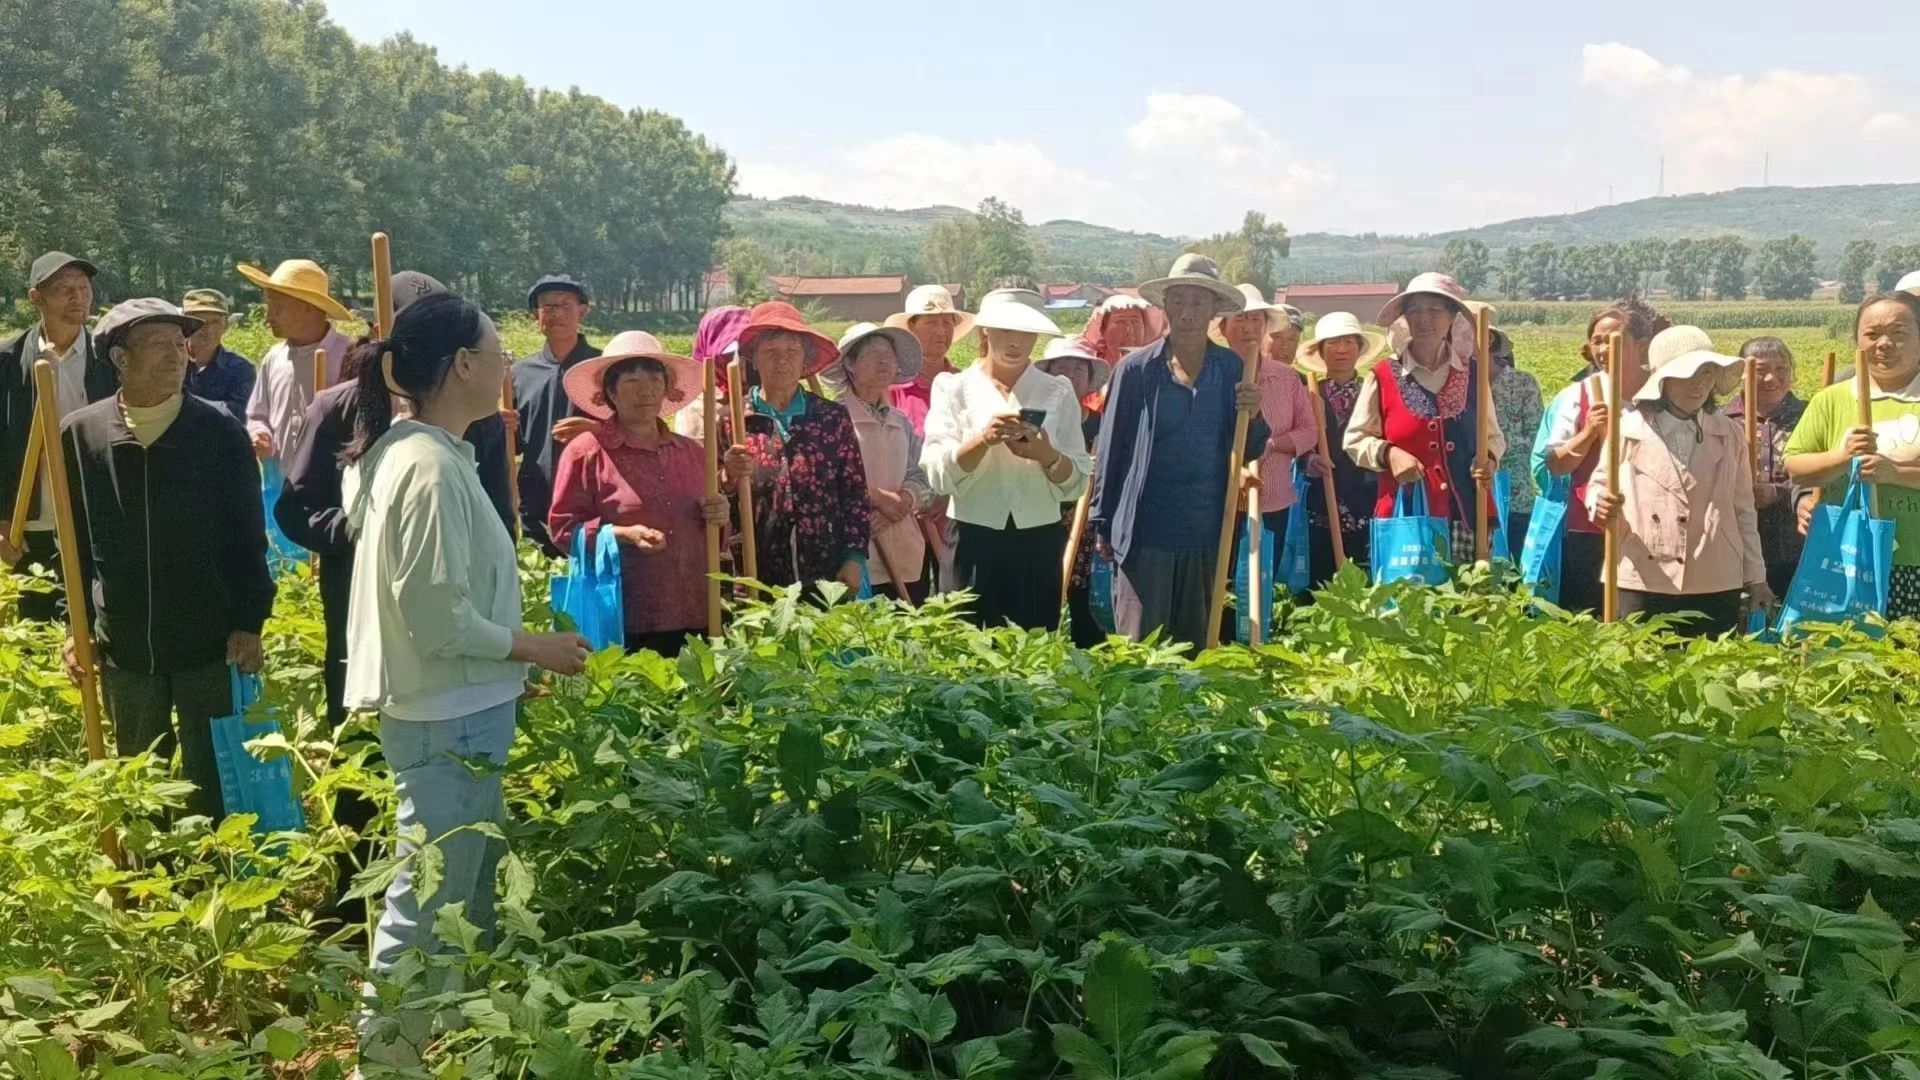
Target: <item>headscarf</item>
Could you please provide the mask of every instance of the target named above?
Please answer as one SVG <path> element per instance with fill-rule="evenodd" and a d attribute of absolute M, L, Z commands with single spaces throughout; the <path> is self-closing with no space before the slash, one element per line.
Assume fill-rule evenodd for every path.
<path fill-rule="evenodd" d="M 1106 320 L 1117 310 L 1141 310 L 1145 319 L 1148 344 L 1165 336 L 1168 331 L 1168 321 L 1161 309 L 1141 299 L 1123 294 L 1116 294 L 1105 299 L 1096 310 L 1081 338 L 1088 349 L 1110 364 L 1116 364 L 1124 353 L 1118 346 L 1106 340 Z"/>
<path fill-rule="evenodd" d="M 721 362 L 737 342 L 741 331 L 749 320 L 749 309 L 742 306 L 727 305 L 711 309 L 702 316 L 698 324 L 692 358 L 703 363 Z"/>

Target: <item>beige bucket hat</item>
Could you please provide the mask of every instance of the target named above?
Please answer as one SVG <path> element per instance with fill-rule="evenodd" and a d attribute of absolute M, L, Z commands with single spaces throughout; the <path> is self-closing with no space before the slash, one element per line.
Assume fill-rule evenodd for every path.
<path fill-rule="evenodd" d="M 1139 287 L 1140 295 L 1152 304 L 1163 306 L 1167 290 L 1177 286 L 1193 286 L 1203 288 L 1220 300 L 1215 314 L 1228 314 L 1242 310 L 1246 299 L 1240 291 L 1222 280 L 1221 273 L 1214 260 L 1202 254 L 1191 252 L 1178 256 L 1167 276 L 1142 283 Z"/>
<path fill-rule="evenodd" d="M 1668 328 L 1655 336 L 1648 348 L 1648 374 L 1646 382 L 1634 396 L 1634 401 L 1658 401 L 1663 393 L 1663 384 L 1669 380 L 1690 378 L 1709 368 L 1716 369 L 1720 376 L 1715 392 L 1725 392 L 1728 373 L 1739 371 L 1745 361 L 1738 358 L 1718 353 L 1714 348 L 1711 338 L 1704 330 L 1694 326 L 1681 325 Z"/>
<path fill-rule="evenodd" d="M 929 315 L 945 315 L 955 317 L 952 339 L 959 342 L 974 326 L 974 316 L 957 308 L 948 289 L 939 284 L 925 284 L 910 291 L 904 303 L 904 311 L 887 316 L 884 325 L 895 329 L 908 329 L 911 318 Z"/>
<path fill-rule="evenodd" d="M 1320 348 L 1325 342 L 1342 337 L 1357 336 L 1363 339 L 1362 350 L 1355 367 L 1363 367 L 1377 359 L 1387 351 L 1388 339 L 1385 333 L 1365 327 L 1355 315 L 1343 311 L 1329 313 L 1316 323 L 1311 338 L 1302 344 L 1296 356 L 1295 367 L 1319 375 L 1328 374 Z"/>

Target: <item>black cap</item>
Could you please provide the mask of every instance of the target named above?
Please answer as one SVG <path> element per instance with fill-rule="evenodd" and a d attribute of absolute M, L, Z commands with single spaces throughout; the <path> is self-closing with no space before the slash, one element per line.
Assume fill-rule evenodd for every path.
<path fill-rule="evenodd" d="M 98 271 L 95 265 L 86 260 L 61 251 L 51 251 L 39 257 L 33 262 L 29 278 L 30 287 L 37 288 L 62 270 L 70 266 L 78 266 L 91 278 L 97 275 Z"/>
<path fill-rule="evenodd" d="M 591 298 L 584 284 L 566 274 L 550 274 L 540 278 L 529 290 L 527 300 L 529 310 L 535 309 L 540 293 L 553 290 L 565 290 L 573 293 L 584 303 L 591 303 Z"/>

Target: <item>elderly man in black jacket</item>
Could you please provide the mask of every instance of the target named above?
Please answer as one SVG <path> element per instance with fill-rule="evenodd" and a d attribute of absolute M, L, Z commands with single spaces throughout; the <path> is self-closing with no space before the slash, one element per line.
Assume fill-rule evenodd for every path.
<path fill-rule="evenodd" d="M 192 812 L 218 817 L 222 806 L 210 721 L 233 711 L 229 663 L 251 673 L 262 667 L 261 628 L 271 612 L 276 589 L 266 562 L 267 546 L 256 462 L 244 427 L 221 408 L 183 393 L 188 337 L 200 324 L 163 299 L 129 299 L 111 310 L 96 327 L 96 350 L 111 360 L 121 379 L 119 394 L 82 408 L 63 422 L 67 483 L 75 501 L 76 557 L 103 657 L 101 677 L 120 755 L 139 753 L 158 743 L 158 752 L 171 756 L 175 713 L 184 774 L 198 789 L 188 802 Z M 69 674 L 78 675 L 69 641 Z"/>
<path fill-rule="evenodd" d="M 43 255 L 31 265 L 28 298 L 41 316 L 36 325 L 0 345 L 0 533 L 11 533 L 10 516 L 22 481 L 37 393 L 32 372 L 36 361 L 45 358 L 55 366 L 58 412 L 63 418 L 89 403 L 112 396 L 118 388 L 118 376 L 109 360 L 98 352 L 84 327 L 92 312 L 94 263 L 56 250 Z M 46 473 L 44 463 L 32 481 L 38 488 L 22 538 L 20 567 L 41 566 L 59 577 L 58 551 L 54 540 L 52 506 L 45 491 Z M 23 617 L 46 621 L 56 618 L 59 608 L 56 590 L 32 586 L 23 590 L 18 609 Z"/>

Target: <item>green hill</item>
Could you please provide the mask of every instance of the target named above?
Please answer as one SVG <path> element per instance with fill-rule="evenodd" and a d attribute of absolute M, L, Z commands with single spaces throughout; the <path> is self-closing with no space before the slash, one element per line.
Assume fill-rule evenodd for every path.
<path fill-rule="evenodd" d="M 1920 242 L 1920 184 L 1881 184 L 1808 188 L 1769 187 L 1644 199 L 1563 215 L 1524 218 L 1468 229 L 1418 236 L 1346 235 L 1319 233 L 1297 234 L 1281 274 L 1290 281 L 1381 280 L 1403 270 L 1429 268 L 1453 237 L 1476 239 L 1496 250 L 1542 242 L 1565 245 L 1734 234 L 1755 243 L 1796 232 L 1815 240 L 1823 270 L 1831 270 L 1848 240 L 1868 238 L 1882 245 Z M 754 240 L 782 270 L 814 273 L 915 272 L 921 236 L 937 221 L 970 213 L 947 205 L 900 211 L 851 206 L 798 197 L 775 200 L 735 198 L 727 213 L 736 234 Z M 1161 266 L 1179 250 L 1185 239 L 1060 219 L 1033 226 L 1044 278 L 1120 282 L 1136 279 L 1142 262 Z"/>

